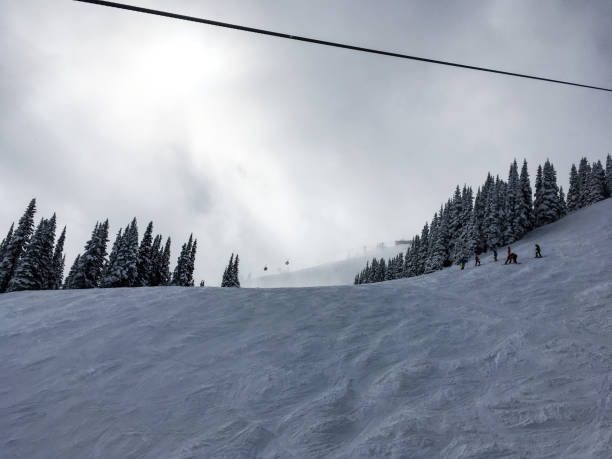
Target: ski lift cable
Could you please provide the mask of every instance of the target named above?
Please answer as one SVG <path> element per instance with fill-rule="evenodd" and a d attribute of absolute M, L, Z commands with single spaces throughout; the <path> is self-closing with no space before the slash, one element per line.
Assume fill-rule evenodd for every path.
<path fill-rule="evenodd" d="M 321 45 L 368 53 L 400 58 L 434 64 L 450 66 L 465 69 L 493 73 L 508 76 L 523 78 L 596 90 L 612 92 L 612 89 L 579 83 L 501 70 L 421 57 L 399 53 L 322 40 L 240 25 L 180 14 L 119 3 L 100 0 L 73 0 L 79 2 L 86 3 L 170 18 L 232 29 L 275 37 Z"/>

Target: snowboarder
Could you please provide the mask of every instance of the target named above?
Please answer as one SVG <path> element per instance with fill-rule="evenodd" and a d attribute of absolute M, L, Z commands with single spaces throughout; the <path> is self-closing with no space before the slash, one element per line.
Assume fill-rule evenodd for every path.
<path fill-rule="evenodd" d="M 497 258 L 498 256 L 497 252 L 495 248 L 493 248 L 493 254 L 495 263 L 497 261 L 499 260 Z"/>
<path fill-rule="evenodd" d="M 512 261 L 511 254 L 512 256 L 511 248 L 509 245 L 507 251 L 508 251 L 508 255 L 506 260 L 504 264 L 512 263 L 510 262 Z"/>
<path fill-rule="evenodd" d="M 541 249 L 539 245 L 537 244 L 535 244 L 535 250 L 536 250 L 535 254 L 535 258 L 542 258 Z"/>
<path fill-rule="evenodd" d="M 475 266 L 479 266 L 481 265 L 480 260 L 478 256 L 475 256 Z"/>

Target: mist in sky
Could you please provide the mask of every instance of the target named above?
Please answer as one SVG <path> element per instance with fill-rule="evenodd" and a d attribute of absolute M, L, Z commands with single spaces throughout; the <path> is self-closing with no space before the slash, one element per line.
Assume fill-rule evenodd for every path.
<path fill-rule="evenodd" d="M 116 231 L 137 216 L 141 236 L 149 220 L 154 220 L 155 231 L 173 237 L 172 265 L 190 232 L 199 240 L 195 279 L 217 286 L 232 251 L 241 254 L 241 276 L 259 276 L 265 264 L 274 272 L 289 258 L 291 270 L 345 257 L 377 242 L 412 237 L 451 194 L 456 184 L 481 185 L 489 171 L 506 179 L 511 160 L 527 158 L 533 183 L 537 166 L 550 157 L 565 189 L 570 165 L 584 155 L 596 161 L 612 151 L 612 94 L 317 46 L 69 1 L 3 0 L 0 18 L 0 230 L 3 237 L 11 222 L 18 220 L 31 197 L 38 197 L 37 219 L 57 211 L 58 226 L 67 225 L 67 270 L 98 220 L 110 219 L 112 244 Z M 131 4 L 322 39 L 608 87 L 612 87 L 612 2 L 496 1 L 448 2 L 362 1 L 135 1 Z"/>

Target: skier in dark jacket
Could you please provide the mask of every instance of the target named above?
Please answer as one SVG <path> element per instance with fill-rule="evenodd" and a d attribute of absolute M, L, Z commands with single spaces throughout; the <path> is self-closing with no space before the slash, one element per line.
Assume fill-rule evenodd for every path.
<path fill-rule="evenodd" d="M 510 246 L 508 246 L 508 255 L 506 260 L 504 264 L 507 264 L 512 262 L 512 258 L 511 256 L 512 254 Z"/>
<path fill-rule="evenodd" d="M 498 261 L 497 259 L 498 255 L 496 250 L 497 249 L 493 248 L 493 254 L 495 263 L 497 261 Z"/>
<path fill-rule="evenodd" d="M 461 270 L 464 270 L 465 269 L 465 265 L 467 261 L 465 258 L 463 258 L 460 260 L 461 266 Z"/>
<path fill-rule="evenodd" d="M 535 254 L 535 258 L 542 258 L 541 249 L 539 245 L 537 244 L 535 244 L 535 248 L 536 252 Z"/>
<path fill-rule="evenodd" d="M 511 259 L 511 263 L 518 264 L 517 261 L 517 255 L 515 253 L 511 253 L 509 257 Z"/>

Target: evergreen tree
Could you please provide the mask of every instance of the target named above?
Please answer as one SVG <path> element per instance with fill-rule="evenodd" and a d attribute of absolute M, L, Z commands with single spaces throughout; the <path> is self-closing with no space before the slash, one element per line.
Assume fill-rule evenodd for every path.
<path fill-rule="evenodd" d="M 433 242 L 430 255 L 427 262 L 426 271 L 430 272 L 441 269 L 448 258 L 447 243 L 448 245 L 448 228 L 446 215 L 441 208 L 437 227 L 436 236 Z"/>
<path fill-rule="evenodd" d="M 608 197 L 612 196 L 612 155 L 608 154 L 606 160 L 606 168 L 605 173 L 606 177 L 607 193 L 606 197 Z"/>
<path fill-rule="evenodd" d="M 101 283 L 101 287 L 106 288 L 118 286 L 121 278 L 122 277 L 120 268 L 118 265 L 118 256 L 122 243 L 123 231 L 121 227 L 117 233 L 117 234 L 108 259 L 105 264 Z"/>
<path fill-rule="evenodd" d="M 72 280 L 71 288 L 82 289 L 94 288 L 100 286 L 105 261 L 108 238 L 108 220 L 102 223 L 97 223 L 93 231 L 90 239 L 85 246 L 84 251 L 79 260 L 79 264 L 76 272 Z"/>
<path fill-rule="evenodd" d="M 522 197 L 521 203 L 522 205 L 522 209 L 519 215 L 520 226 L 523 231 L 521 234 L 516 237 L 520 237 L 533 228 L 534 222 L 533 195 L 529 177 L 527 161 L 524 159 L 519 180 Z"/>
<path fill-rule="evenodd" d="M 162 260 L 163 254 L 163 250 L 161 247 L 162 236 L 157 234 L 153 240 L 151 251 L 151 265 L 149 283 L 150 286 L 160 286 L 160 268 Z"/>
<path fill-rule="evenodd" d="M 232 253 L 228 264 L 224 271 L 221 283 L 221 287 L 231 287 L 232 285 L 232 280 L 234 261 L 234 254 Z"/>
<path fill-rule="evenodd" d="M 566 215 L 568 211 L 567 206 L 565 195 L 563 189 L 563 187 L 559 187 L 559 195 L 558 200 L 559 204 L 558 213 L 558 218 L 560 218 Z"/>
<path fill-rule="evenodd" d="M 52 221 L 45 219 L 41 219 L 30 241 L 24 254 L 19 260 L 13 276 L 6 291 L 36 290 L 41 290 L 46 288 L 47 276 L 50 269 L 51 257 L 47 256 L 47 244 L 48 235 L 51 230 Z M 53 247 L 51 244 L 51 252 Z M 53 233 L 55 228 L 53 226 Z"/>
<path fill-rule="evenodd" d="M 560 214 L 559 191 L 556 180 L 556 173 L 551 162 L 548 159 L 544 164 L 539 192 L 536 189 L 536 222 L 538 226 L 553 222 L 558 219 Z"/>
<path fill-rule="evenodd" d="M 523 194 L 519 177 L 517 160 L 515 159 L 510 167 L 507 186 L 506 202 L 507 216 L 507 226 L 505 229 L 505 237 L 506 243 L 512 242 L 521 237 L 526 231 L 523 225 L 527 217 L 522 215 L 524 211 L 523 200 Z"/>
<path fill-rule="evenodd" d="M 590 205 L 605 199 L 607 192 L 605 172 L 601 162 L 599 161 L 593 163 L 588 179 L 587 204 Z"/>
<path fill-rule="evenodd" d="M 190 235 L 188 242 L 182 246 L 181 252 L 177 260 L 177 264 L 173 273 L 172 281 L 172 285 L 183 286 L 190 286 L 192 278 L 191 279 L 189 273 L 192 248 L 193 244 L 193 236 Z"/>
<path fill-rule="evenodd" d="M 237 253 L 236 255 L 232 269 L 232 283 L 233 283 L 232 287 L 235 287 L 240 288 L 239 273 L 239 256 Z"/>
<path fill-rule="evenodd" d="M 1 263 L 3 259 L 9 244 L 12 239 L 14 227 L 14 223 L 12 223 L 6 236 L 2 241 L 0 244 L 0 263 Z"/>
<path fill-rule="evenodd" d="M 66 231 L 66 227 L 65 225 L 55 245 L 52 261 L 52 271 L 53 273 L 51 283 L 49 288 L 53 289 L 57 289 L 61 288 L 63 277 L 65 261 L 65 257 L 63 251 L 65 241 Z"/>
<path fill-rule="evenodd" d="M 589 178 L 591 174 L 591 168 L 586 157 L 584 157 L 580 160 L 578 171 L 579 193 L 579 207 L 577 208 L 582 208 L 588 205 L 590 196 L 589 191 Z"/>
<path fill-rule="evenodd" d="M 117 259 L 118 266 L 120 267 L 121 277 L 117 286 L 124 287 L 133 287 L 137 285 L 138 270 L 137 266 L 138 266 L 139 241 L 137 221 L 135 217 L 126 229 L 122 238 L 122 244 L 121 244 Z"/>
<path fill-rule="evenodd" d="M 168 237 L 165 244 L 163 251 L 159 273 L 160 285 L 169 285 L 171 280 L 170 270 L 171 244 L 171 239 L 172 238 Z"/>
<path fill-rule="evenodd" d="M 580 208 L 580 200 L 581 202 L 580 193 L 580 181 L 577 170 L 575 164 L 572 164 L 570 172 L 569 185 L 570 183 L 569 190 L 567 196 L 567 211 L 572 212 Z"/>
<path fill-rule="evenodd" d="M 485 215 L 485 231 L 487 239 L 487 248 L 493 248 L 500 247 L 503 243 L 501 239 L 501 234 L 499 213 L 498 210 L 497 187 L 495 184 L 490 187 L 487 200 Z"/>
<path fill-rule="evenodd" d="M 138 251 L 137 266 L 137 271 L 136 286 L 149 286 L 151 281 L 152 261 L 152 245 L 153 239 L 152 235 L 153 229 L 153 223 L 151 220 L 146 229 Z"/>
<path fill-rule="evenodd" d="M 79 254 L 78 254 L 75 259 L 69 271 L 69 273 L 65 280 L 63 288 L 66 289 L 70 289 L 74 288 L 73 285 L 74 279 L 77 272 L 79 270 L 80 260 L 81 255 Z"/>
<path fill-rule="evenodd" d="M 6 291 L 10 281 L 14 274 L 19 260 L 25 251 L 30 238 L 33 232 L 34 224 L 33 220 L 36 208 L 36 200 L 32 199 L 23 215 L 19 221 L 17 228 L 13 233 L 11 238 L 6 245 L 3 258 L 0 262 L 0 293 Z"/>
<path fill-rule="evenodd" d="M 537 171 L 535 186 L 534 216 L 535 226 L 541 226 L 542 224 L 541 219 L 544 212 L 543 205 L 543 170 L 541 165 L 539 165 Z"/>

